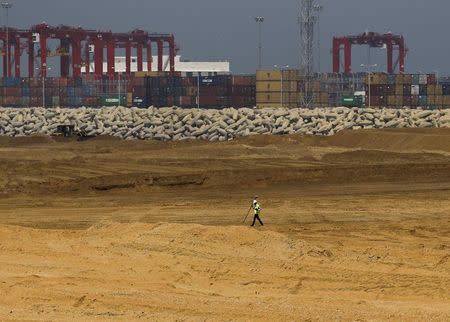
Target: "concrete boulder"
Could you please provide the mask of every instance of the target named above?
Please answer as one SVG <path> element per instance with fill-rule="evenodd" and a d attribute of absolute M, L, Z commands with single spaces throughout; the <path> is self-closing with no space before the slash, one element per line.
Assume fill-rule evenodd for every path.
<path fill-rule="evenodd" d="M 450 110 L 395 109 L 355 108 L 338 107 L 334 108 L 298 109 L 275 108 L 255 109 L 244 108 L 240 109 L 229 108 L 221 110 L 182 109 L 177 107 L 143 109 L 118 107 L 114 108 L 108 107 L 98 109 L 82 107 L 77 109 L 56 108 L 52 109 L 34 108 L 0 108 L 0 136 L 54 135 L 59 124 L 70 124 L 90 135 L 109 135 L 126 139 L 154 139 L 166 141 L 175 140 L 200 139 L 214 141 L 223 141 L 245 136 L 267 134 L 279 135 L 290 134 L 323 135 L 333 135 L 345 129 L 400 128 L 413 128 L 450 127 Z"/>

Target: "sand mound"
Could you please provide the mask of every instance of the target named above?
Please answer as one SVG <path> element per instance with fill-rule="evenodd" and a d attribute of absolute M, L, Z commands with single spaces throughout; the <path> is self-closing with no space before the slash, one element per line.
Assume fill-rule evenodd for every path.
<path fill-rule="evenodd" d="M 147 320 L 170 321 L 179 319 L 188 321 L 209 320 L 220 321 L 277 320 L 288 321 L 312 318 L 325 321 L 333 320 L 366 319 L 444 320 L 449 316 L 447 284 L 449 264 L 441 249 L 431 249 L 420 257 L 410 258 L 414 248 L 408 248 L 406 254 L 403 243 L 411 238 L 409 230 L 400 230 L 395 244 L 387 240 L 370 241 L 384 235 L 375 230 L 356 236 L 360 242 L 356 244 L 352 231 L 339 235 L 337 240 L 327 242 L 319 238 L 325 231 L 318 227 L 313 238 L 307 242 L 301 235 L 254 229 L 238 226 L 221 227 L 190 224 L 120 224 L 109 221 L 97 224 L 84 231 L 56 230 L 41 230 L 0 225 L 0 319 L 5 320 L 65 320 L 69 315 L 72 320 Z M 427 234 L 426 229 L 415 227 L 414 234 Z M 424 303 L 424 299 L 434 302 L 432 306 Z M 328 228 L 330 239 L 334 229 Z M 313 231 L 302 233 L 307 236 Z"/>
<path fill-rule="evenodd" d="M 134 249 L 144 245 L 150 249 L 157 245 L 172 254 L 197 257 L 210 256 L 226 256 L 227 258 L 262 259 L 269 257 L 273 259 L 284 260 L 298 258 L 308 252 L 306 244 L 302 242 L 294 241 L 279 233 L 271 231 L 259 231 L 248 227 L 238 226 L 228 226 L 224 227 L 189 224 L 181 224 L 160 223 L 152 225 L 139 223 L 130 224 L 108 223 L 102 223 L 95 225 L 86 231 L 86 236 L 94 236 L 106 243 L 113 242 L 117 245 L 121 244 L 125 248 Z"/>

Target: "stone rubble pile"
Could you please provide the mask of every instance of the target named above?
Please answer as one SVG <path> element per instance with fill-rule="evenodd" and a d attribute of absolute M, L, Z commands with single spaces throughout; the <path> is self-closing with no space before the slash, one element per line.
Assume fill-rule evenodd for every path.
<path fill-rule="evenodd" d="M 228 108 L 221 110 L 204 109 L 156 108 L 141 109 L 120 107 L 95 109 L 82 107 L 78 109 L 10 108 L 0 108 L 0 136 L 11 136 L 52 135 L 57 132 L 57 126 L 69 124 L 91 136 L 104 135 L 116 136 L 125 139 L 140 139 L 175 140 L 198 139 L 214 141 L 223 141 L 251 135 L 264 134 L 280 135 L 285 134 L 296 134 L 329 136 L 345 129 L 406 128 L 429 128 L 450 127 L 450 110 L 394 109 L 348 108 L 284 109 L 279 108 L 267 109 L 254 109 L 246 108 L 240 109 Z"/>

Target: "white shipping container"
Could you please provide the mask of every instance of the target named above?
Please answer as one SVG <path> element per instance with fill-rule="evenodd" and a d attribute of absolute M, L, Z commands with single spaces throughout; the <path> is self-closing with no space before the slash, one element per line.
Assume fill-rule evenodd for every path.
<path fill-rule="evenodd" d="M 419 95 L 420 91 L 420 86 L 418 85 L 411 85 L 411 95 Z"/>
<path fill-rule="evenodd" d="M 427 75 L 425 74 L 420 74 L 419 77 L 419 84 L 422 85 L 426 85 L 427 83 Z"/>

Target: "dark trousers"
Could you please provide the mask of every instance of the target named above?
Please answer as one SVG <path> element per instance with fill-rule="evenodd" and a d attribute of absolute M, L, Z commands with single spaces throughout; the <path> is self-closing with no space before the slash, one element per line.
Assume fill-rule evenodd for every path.
<path fill-rule="evenodd" d="M 259 216 L 259 214 L 255 214 L 253 220 L 253 222 L 251 226 L 254 226 L 256 221 L 257 220 L 258 220 L 262 227 L 264 225 Z"/>

